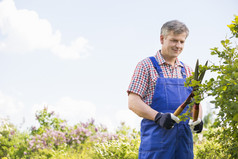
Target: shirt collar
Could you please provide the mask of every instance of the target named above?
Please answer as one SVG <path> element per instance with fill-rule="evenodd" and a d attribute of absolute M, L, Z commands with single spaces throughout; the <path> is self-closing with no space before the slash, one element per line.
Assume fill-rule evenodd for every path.
<path fill-rule="evenodd" d="M 157 60 L 159 65 L 167 64 L 168 65 L 165 60 L 161 54 L 161 50 L 157 51 L 157 52 L 156 56 L 155 56 Z M 176 58 L 175 65 L 175 66 L 179 65 L 177 66 L 183 67 L 183 64 L 177 59 L 179 58 Z"/>

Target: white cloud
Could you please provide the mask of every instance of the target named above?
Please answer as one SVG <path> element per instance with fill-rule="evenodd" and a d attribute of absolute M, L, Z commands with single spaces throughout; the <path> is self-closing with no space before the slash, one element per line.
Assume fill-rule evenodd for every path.
<path fill-rule="evenodd" d="M 9 120 L 13 123 L 17 124 L 21 124 L 23 122 L 24 114 L 23 116 L 24 104 L 22 102 L 17 100 L 10 96 L 3 94 L 0 90 L 0 117 L 3 118 L 9 118 Z"/>
<path fill-rule="evenodd" d="M 36 111 L 42 110 L 44 107 L 48 107 L 49 112 L 54 111 L 56 115 L 59 115 L 59 118 L 64 119 L 66 120 L 68 124 L 72 125 L 76 124 L 80 122 L 85 122 L 92 118 L 94 118 L 95 120 L 96 114 L 96 107 L 92 102 L 88 101 L 76 100 L 69 97 L 64 97 L 62 98 L 54 104 L 52 105 L 46 104 L 49 102 L 41 102 L 44 104 L 37 104 L 33 105 L 33 107 L 26 108 L 22 102 L 10 96 L 3 94 L 0 90 L 0 118 L 7 118 L 11 121 L 10 122 L 19 127 L 20 125 L 24 129 L 30 128 L 32 126 L 37 126 L 37 122 L 35 119 L 35 115 Z"/>
<path fill-rule="evenodd" d="M 88 50 L 91 49 L 91 48 L 88 43 L 88 39 L 87 41 L 85 38 L 79 37 L 81 38 L 77 38 L 74 42 L 73 40 L 69 46 L 63 45 L 57 45 L 51 49 L 53 53 L 60 57 L 60 58 L 67 59 L 76 59 L 83 58 L 88 56 Z"/>
<path fill-rule="evenodd" d="M 13 0 L 2 0 L 0 3 L 0 32 L 4 38 L 0 42 L 0 52 L 18 52 L 20 53 L 31 52 L 35 50 L 48 50 L 55 54 L 61 58 L 66 59 L 78 59 L 85 56 L 91 48 L 86 39 L 82 37 L 77 38 L 76 40 L 72 41 L 70 45 L 66 45 L 61 43 L 61 34 L 59 30 L 53 30 L 50 22 L 45 19 L 40 18 L 36 12 L 24 9 L 25 10 L 19 10 L 17 9 Z"/>
<path fill-rule="evenodd" d="M 111 112 L 97 114 L 96 119 L 96 123 L 101 124 L 107 127 L 109 131 L 113 132 L 113 131 L 117 130 L 120 126 L 122 122 L 125 122 L 126 126 L 128 126 L 131 128 L 136 128 L 138 131 L 140 128 L 140 122 L 142 118 L 139 117 L 134 113 L 128 109 L 129 110 L 125 109 L 117 110 L 110 109 Z M 106 108 L 105 111 L 107 111 Z"/>
<path fill-rule="evenodd" d="M 106 127 L 109 131 L 113 131 L 117 129 L 116 128 L 120 125 L 117 124 L 115 120 L 113 120 L 113 116 L 110 116 L 110 114 L 104 115 L 106 114 L 102 115 L 104 114 L 98 114 L 96 118 L 96 124 L 100 124 Z"/>
<path fill-rule="evenodd" d="M 125 110 L 121 110 L 116 113 L 116 116 L 117 122 L 126 122 L 124 123 L 132 128 L 135 128 L 139 130 L 140 126 L 140 122 L 142 118 L 139 117 L 134 113 L 128 109 L 129 110 L 123 109 Z"/>
<path fill-rule="evenodd" d="M 130 126 L 131 128 L 135 128 L 139 131 L 141 118 L 139 117 L 131 111 L 125 109 L 117 111 L 104 113 L 99 110 L 97 110 L 96 105 L 93 103 L 89 101 L 85 101 L 73 99 L 70 97 L 63 97 L 53 105 L 47 104 L 49 102 L 44 102 L 41 104 L 35 104 L 31 110 L 31 114 L 35 114 L 35 112 L 41 110 L 45 107 L 47 107 L 50 112 L 53 111 L 62 119 L 66 120 L 68 124 L 72 125 L 76 124 L 80 122 L 85 122 L 92 118 L 96 120 L 96 124 L 101 124 L 105 126 L 109 131 L 113 131 L 117 129 L 120 125 L 121 122 L 125 122 L 127 126 Z M 104 107 L 105 111 L 108 111 L 105 109 Z M 36 122 L 33 123 L 36 124 Z"/>
<path fill-rule="evenodd" d="M 46 108 L 47 106 L 49 111 L 54 111 L 61 119 L 65 119 L 67 122 L 67 123 L 71 125 L 76 124 L 80 122 L 85 122 L 90 119 L 93 118 L 95 118 L 96 114 L 96 107 L 92 102 L 79 100 L 72 99 L 71 97 L 62 97 L 58 102 L 53 105 L 43 104 L 39 105 L 39 104 L 34 105 L 32 109 L 32 113 L 34 113 L 37 111 L 42 110 L 45 106 Z"/>
<path fill-rule="evenodd" d="M 86 101 L 74 99 L 70 97 L 64 97 L 58 100 L 56 103 L 50 104 L 47 102 L 42 102 L 42 104 L 36 104 L 29 108 L 24 107 L 23 103 L 12 97 L 4 94 L 0 91 L 0 108 L 1 112 L 0 114 L 0 118 L 5 118 L 9 117 L 10 121 L 17 126 L 22 126 L 19 124 L 22 124 L 24 119 L 23 129 L 29 128 L 32 126 L 37 126 L 37 122 L 35 119 L 35 115 L 36 111 L 42 110 L 44 107 L 48 107 L 49 112 L 54 111 L 57 116 L 58 114 L 60 118 L 66 120 L 68 124 L 72 125 L 76 124 L 80 122 L 85 122 L 92 118 L 96 120 L 96 124 L 101 124 L 107 127 L 109 131 L 113 131 L 119 127 L 121 122 L 125 122 L 129 127 L 139 129 L 140 125 L 140 121 L 141 119 L 129 110 L 120 110 L 116 112 L 107 113 L 105 114 L 97 112 L 96 105 L 90 101 Z"/>
<path fill-rule="evenodd" d="M 76 124 L 80 122 L 85 122 L 92 118 L 96 120 L 96 124 L 100 124 L 104 125 L 111 131 L 117 129 L 121 122 L 125 122 L 129 127 L 139 129 L 140 125 L 140 121 L 141 119 L 129 110 L 120 110 L 114 113 L 106 114 L 98 113 L 95 104 L 89 101 L 85 101 L 81 100 L 73 99 L 70 97 L 64 97 L 58 100 L 56 103 L 50 104 L 47 102 L 42 102 L 42 104 L 36 104 L 29 108 L 24 107 L 23 103 L 12 97 L 4 94 L 0 91 L 0 108 L 1 112 L 0 114 L 0 118 L 4 118 L 9 117 L 10 121 L 17 126 L 20 126 L 25 118 L 23 128 L 28 128 L 32 126 L 36 126 L 37 122 L 35 119 L 35 115 L 36 111 L 42 110 L 44 107 L 48 107 L 49 112 L 54 111 L 61 119 L 65 119 L 68 124 L 72 125 Z"/>

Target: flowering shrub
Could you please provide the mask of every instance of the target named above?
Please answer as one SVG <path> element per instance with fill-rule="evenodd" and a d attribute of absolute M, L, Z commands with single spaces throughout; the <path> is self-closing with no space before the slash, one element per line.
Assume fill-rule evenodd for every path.
<path fill-rule="evenodd" d="M 67 131 L 66 121 L 59 118 L 55 115 L 54 111 L 50 112 L 48 112 L 48 108 L 46 106 L 43 110 L 37 111 L 35 115 L 36 119 L 41 127 L 37 128 L 34 126 L 32 126 L 31 131 L 31 132 L 34 136 L 36 134 L 40 134 L 44 133 L 45 130 L 50 129 L 51 129 L 63 132 Z"/>
<path fill-rule="evenodd" d="M 62 147 L 66 141 L 65 133 L 56 130 L 50 129 L 48 129 L 40 135 L 38 135 L 32 136 L 31 140 L 29 140 L 29 148 L 34 151 L 40 149 L 52 149 L 50 148 L 56 149 L 60 146 Z"/>
<path fill-rule="evenodd" d="M 32 158 L 32 156 L 37 156 L 37 154 L 43 156 L 47 156 L 47 158 L 51 158 L 57 156 L 55 152 L 59 153 L 63 156 L 67 156 L 68 159 L 70 155 L 66 152 L 73 151 L 79 153 L 80 155 L 85 154 L 83 158 L 91 152 L 94 153 L 93 145 L 99 142 L 101 143 L 119 139 L 117 134 L 109 133 L 105 127 L 101 125 L 100 126 L 96 126 L 93 119 L 92 119 L 85 123 L 82 122 L 76 125 L 72 126 L 67 125 L 65 121 L 55 116 L 54 112 L 48 112 L 47 107 L 42 110 L 36 112 L 36 119 L 39 124 L 39 128 L 33 127 L 31 129 L 30 136 L 28 140 L 27 139 L 28 145 L 28 156 Z M 76 158 L 80 158 L 78 155 Z"/>

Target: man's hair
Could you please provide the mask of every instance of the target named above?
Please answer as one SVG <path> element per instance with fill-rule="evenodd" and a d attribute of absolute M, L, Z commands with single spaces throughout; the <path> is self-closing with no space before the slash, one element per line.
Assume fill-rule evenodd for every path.
<path fill-rule="evenodd" d="M 173 20 L 166 22 L 161 28 L 161 35 L 166 36 L 167 36 L 172 30 L 174 34 L 180 34 L 185 32 L 186 34 L 186 38 L 189 34 L 189 30 L 185 24 L 177 20 Z"/>

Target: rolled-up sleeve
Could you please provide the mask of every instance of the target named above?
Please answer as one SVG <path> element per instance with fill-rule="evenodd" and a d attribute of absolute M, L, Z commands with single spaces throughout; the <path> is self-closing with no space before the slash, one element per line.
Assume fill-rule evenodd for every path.
<path fill-rule="evenodd" d="M 136 94 L 142 97 L 142 99 L 145 94 L 146 93 L 149 81 L 149 72 L 147 67 L 145 67 L 145 63 L 142 61 L 138 63 L 135 70 L 133 75 L 129 86 L 127 91 L 129 95 L 130 92 L 131 94 L 131 92 Z"/>

